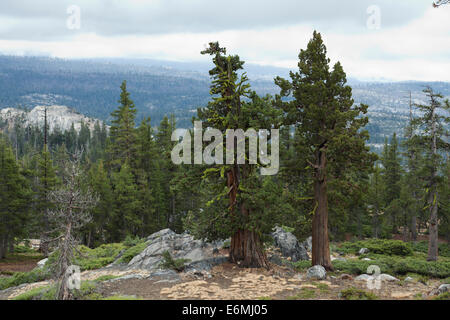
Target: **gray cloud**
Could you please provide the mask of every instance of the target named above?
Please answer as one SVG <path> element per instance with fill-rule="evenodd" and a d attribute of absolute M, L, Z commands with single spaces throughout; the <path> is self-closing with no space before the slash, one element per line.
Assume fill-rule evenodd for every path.
<path fill-rule="evenodd" d="M 79 32 L 83 33 L 90 32 L 103 36 L 130 35 L 205 32 L 235 29 L 269 28 L 297 24 L 308 23 L 321 30 L 342 29 L 349 33 L 358 32 L 365 28 L 367 17 L 366 9 L 371 5 L 377 5 L 381 8 L 382 28 L 405 24 L 415 18 L 422 16 L 425 10 L 431 5 L 431 1 L 423 0 L 324 0 L 320 1 L 306 0 L 264 0 L 254 1 L 230 0 L 226 1 L 206 0 L 198 0 L 182 1 L 178 0 L 130 1 L 106 0 L 39 0 L 1 0 L 0 5 L 0 40 L 56 40 L 70 37 Z M 74 31 L 66 29 L 67 7 L 74 4 L 81 8 L 81 31 Z"/>

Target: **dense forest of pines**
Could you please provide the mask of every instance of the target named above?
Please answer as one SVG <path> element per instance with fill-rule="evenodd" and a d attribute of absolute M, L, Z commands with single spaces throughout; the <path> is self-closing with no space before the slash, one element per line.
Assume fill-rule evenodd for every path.
<path fill-rule="evenodd" d="M 412 106 L 420 111 L 421 117 L 412 117 L 408 126 L 404 129 L 406 139 L 399 144 L 395 134 L 386 142 L 381 155 L 372 154 L 366 144 L 369 135 L 364 129 L 368 121 L 366 115 L 368 105 L 354 105 L 351 88 L 346 83 L 346 75 L 339 63 L 331 67 L 320 33 L 314 33 L 308 47 L 299 54 L 299 71 L 292 72 L 289 79 L 275 78 L 281 92 L 275 96 L 259 96 L 252 89 L 243 71 L 244 63 L 237 55 L 227 55 L 226 50 L 214 42 L 202 53 L 212 55 L 214 67 L 211 71 L 211 100 L 205 108 L 199 109 L 196 119 L 204 121 L 204 127 L 213 127 L 223 131 L 227 128 L 280 129 L 280 172 L 273 176 L 262 176 L 257 169 L 261 164 L 209 165 L 173 165 L 170 154 L 175 143 L 170 138 L 177 125 L 175 116 L 165 117 L 156 127 L 149 118 L 135 124 L 136 108 L 124 80 L 118 107 L 113 113 L 110 129 L 98 123 L 92 132 L 84 124 L 79 132 L 75 130 L 48 132 L 47 128 L 24 127 L 19 123 L 0 134 L 0 259 L 20 241 L 32 238 L 44 240 L 41 245 L 43 253 L 48 254 L 49 239 L 58 238 L 57 229 L 49 215 L 56 205 L 50 194 L 64 187 L 67 160 L 81 154 L 80 189 L 89 190 L 98 200 L 90 212 L 92 218 L 77 231 L 77 236 L 84 245 L 94 247 L 106 243 L 123 241 L 127 237 L 144 237 L 165 227 L 180 232 L 186 230 L 198 237 L 212 239 L 231 237 L 230 259 L 244 266 L 268 266 L 262 245 L 266 236 L 275 225 L 291 227 L 299 239 L 313 235 L 313 263 L 332 269 L 329 257 L 329 240 L 341 240 L 350 237 L 401 238 L 406 241 L 417 240 L 419 235 L 428 234 L 430 241 L 428 260 L 437 260 L 437 236 L 450 240 L 450 166 L 445 125 L 449 118 L 443 116 L 450 105 L 430 88 L 425 91 L 429 99 L 429 105 Z"/>

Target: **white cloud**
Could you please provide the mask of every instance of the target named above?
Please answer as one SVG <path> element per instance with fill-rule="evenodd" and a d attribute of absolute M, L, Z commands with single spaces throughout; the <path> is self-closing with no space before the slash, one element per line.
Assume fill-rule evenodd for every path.
<path fill-rule="evenodd" d="M 269 65 L 296 68 L 298 54 L 300 49 L 305 47 L 316 25 L 312 23 L 272 27 L 269 22 L 266 28 L 239 29 L 198 33 L 191 32 L 162 34 L 108 36 L 95 33 L 86 33 L 74 32 L 72 36 L 60 41 L 0 40 L 0 52 L 17 54 L 44 53 L 57 57 L 72 58 L 103 57 L 140 57 L 184 61 L 207 60 L 199 53 L 208 42 L 218 40 L 228 48 L 229 53 L 239 54 L 245 61 Z M 409 79 L 450 81 L 450 31 L 449 27 L 450 15 L 450 8 L 434 9 L 430 7 L 418 18 L 412 20 L 405 25 L 386 27 L 381 19 L 381 30 L 373 30 L 359 28 L 353 32 L 328 28 L 322 34 L 332 61 L 341 61 L 348 75 L 365 79 L 384 78 L 399 80 Z"/>

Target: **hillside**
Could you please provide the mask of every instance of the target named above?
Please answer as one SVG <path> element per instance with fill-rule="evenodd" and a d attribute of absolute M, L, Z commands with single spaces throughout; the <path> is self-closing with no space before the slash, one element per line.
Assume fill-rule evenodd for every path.
<path fill-rule="evenodd" d="M 137 122 L 149 115 L 154 126 L 160 122 L 163 116 L 172 113 L 176 115 L 179 127 L 188 127 L 197 108 L 206 104 L 209 99 L 209 63 L 187 63 L 140 59 L 113 59 L 67 60 L 38 57 L 22 57 L 0 56 L 0 85 L 2 92 L 0 99 L 0 109 L 10 107 L 19 107 L 31 109 L 39 105 L 65 105 L 87 116 L 109 121 L 111 111 L 115 109 L 120 92 L 120 83 L 126 78 L 133 99 L 139 111 Z M 403 127 L 409 115 L 409 94 L 411 90 L 413 103 L 424 102 L 422 91 L 426 86 L 431 86 L 437 91 L 446 96 L 450 96 L 450 83 L 439 82 L 431 83 L 414 81 L 389 83 L 364 82 L 350 78 L 349 82 L 353 88 L 353 96 L 356 103 L 365 103 L 369 105 L 369 115 L 370 122 L 368 126 L 372 146 L 379 146 L 384 142 L 384 138 L 396 132 L 401 136 Z M 260 94 L 275 94 L 279 92 L 271 80 L 277 75 L 288 77 L 288 69 L 245 64 L 253 88 Z"/>

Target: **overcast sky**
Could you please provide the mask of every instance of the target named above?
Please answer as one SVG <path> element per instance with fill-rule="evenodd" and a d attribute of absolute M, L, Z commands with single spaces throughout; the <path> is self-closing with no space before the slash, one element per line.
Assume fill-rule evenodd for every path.
<path fill-rule="evenodd" d="M 295 68 L 299 51 L 305 47 L 314 29 L 321 31 L 332 61 L 341 61 L 348 75 L 362 79 L 427 80 L 450 81 L 450 4 L 437 9 L 432 7 L 432 0 L 235 0 L 219 1 L 210 0 L 0 0 L 0 54 L 45 55 L 68 58 L 109 57 L 135 57 L 183 61 L 204 61 L 208 58 L 198 54 L 208 42 L 217 40 L 227 47 L 229 53 L 238 54 L 247 62 L 285 67 Z M 78 22 L 76 11 L 67 10 L 74 4 L 80 9 L 80 29 L 76 28 Z"/>

